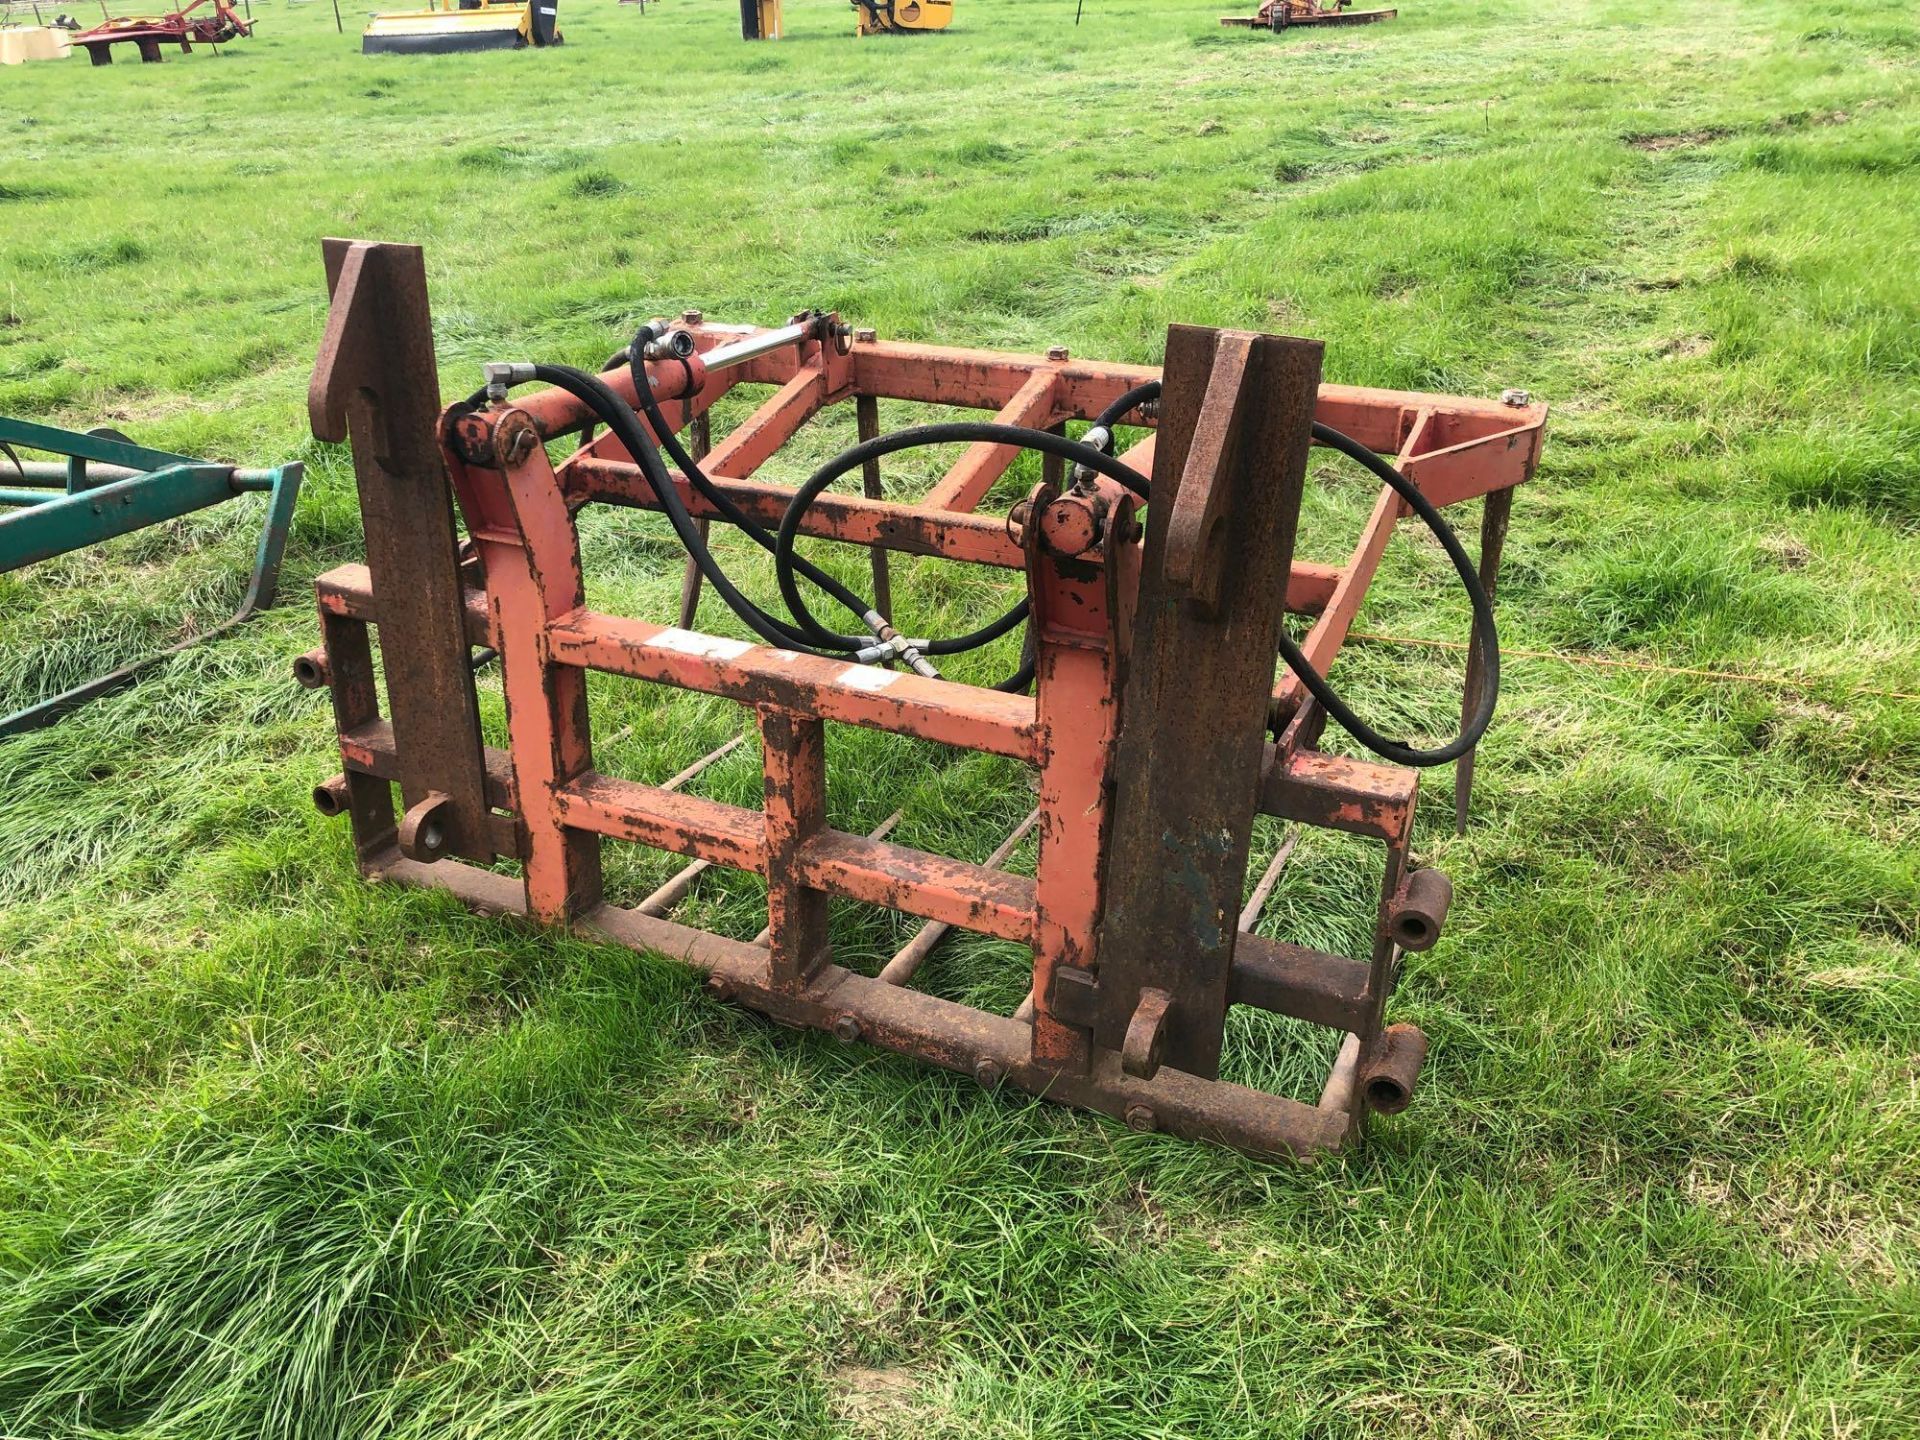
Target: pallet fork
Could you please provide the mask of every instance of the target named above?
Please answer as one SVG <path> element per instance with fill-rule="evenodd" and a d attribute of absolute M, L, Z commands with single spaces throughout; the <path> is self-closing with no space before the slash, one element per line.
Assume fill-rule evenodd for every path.
<path fill-rule="evenodd" d="M 363 873 L 382 880 L 448 889 L 473 906 L 676 957 L 706 973 L 711 992 L 772 1016 L 1156 1130 L 1270 1156 L 1321 1153 L 1360 1133 L 1368 1113 L 1406 1105 L 1426 1051 L 1418 1030 L 1385 1021 L 1402 954 L 1438 940 L 1452 888 L 1409 858 L 1416 773 L 1320 752 L 1321 713 L 1289 674 L 1275 686 L 1275 636 L 1287 611 L 1314 617 L 1304 645 L 1323 668 L 1340 646 L 1404 505 L 1385 491 L 1348 565 L 1311 565 L 1291 553 L 1314 417 L 1396 458 L 1436 504 L 1506 496 L 1537 462 L 1545 408 L 1320 385 L 1318 342 L 1186 326 L 1170 330 L 1155 432 L 1124 459 L 1153 473 L 1145 524 L 1129 491 L 1045 464 L 1040 484 L 1005 518 L 974 511 L 1014 458 L 1008 447 L 979 443 L 918 503 L 827 493 L 807 514 L 803 533 L 865 547 L 1025 571 L 1038 684 L 1029 697 L 596 612 L 586 602 L 575 511 L 589 502 L 660 508 L 629 454 L 604 430 L 555 468 L 545 442 L 591 430 L 592 415 L 560 389 L 441 412 L 421 251 L 409 246 L 327 241 L 331 311 L 308 402 L 317 437 L 352 441 L 367 538 L 367 564 L 343 566 L 316 582 L 324 645 L 294 663 L 302 684 L 331 687 L 343 770 L 314 791 L 321 812 L 349 817 Z M 673 430 L 690 430 L 735 383 L 773 384 L 776 394 L 707 453 L 705 471 L 762 524 L 780 516 L 793 493 L 752 474 L 824 406 L 852 399 L 869 435 L 878 397 L 994 410 L 1005 423 L 1049 427 L 1092 416 L 1157 369 L 882 342 L 831 318 L 764 334 L 690 319 L 685 329 L 713 369 L 666 361 L 648 372 Z M 829 824 L 824 736 L 831 721 L 1012 757 L 1036 769 L 1038 859 L 1032 879 L 1000 869 L 1021 832 L 981 862 L 927 853 Z M 589 670 L 729 698 L 753 712 L 764 771 L 764 806 L 744 809 L 686 793 L 692 770 L 650 785 L 597 768 L 585 694 Z M 1357 961 L 1249 933 L 1285 852 L 1245 899 L 1252 826 L 1260 812 L 1379 841 L 1386 855 L 1369 956 Z M 1321 1093 L 1299 1101 L 1219 1079 L 1226 1013 L 1236 1003 L 1306 1019 L 1345 1036 Z M 913 989 L 914 974 L 951 927 L 1011 940 L 1032 951 L 1030 995 L 1008 1016 Z M 765 876 L 768 927 L 748 941 L 673 920 L 672 908 L 712 865 Z M 826 919 L 831 896 L 912 914 L 928 925 L 875 975 L 834 963 Z M 609 838 L 689 856 L 677 877 L 633 907 L 605 900 L 599 852 Z M 485 650 L 499 654 L 510 726 L 505 750 L 482 741 L 472 663 Z M 378 626 L 389 714 L 382 714 L 371 636 Z M 600 377 L 633 402 L 629 371 Z M 517 859 L 518 878 L 486 867 Z"/>

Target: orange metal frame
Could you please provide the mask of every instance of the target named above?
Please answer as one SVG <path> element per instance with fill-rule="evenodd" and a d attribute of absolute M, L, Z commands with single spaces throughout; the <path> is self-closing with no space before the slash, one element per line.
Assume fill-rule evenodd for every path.
<path fill-rule="evenodd" d="M 1016 518 L 975 512 L 1016 453 L 977 444 L 917 503 L 825 493 L 807 514 L 803 534 L 872 548 L 877 580 L 891 551 L 1025 570 L 1033 607 L 1036 690 L 1032 698 L 597 612 L 586 606 L 575 512 L 586 503 L 658 507 L 639 469 L 609 434 L 592 438 L 589 413 L 554 389 L 478 410 L 455 406 L 428 437 L 382 354 L 415 356 L 414 382 L 436 387 L 417 250 L 328 242 L 334 310 L 312 393 L 315 429 L 324 439 L 353 431 L 373 566 L 344 565 L 318 580 L 324 648 L 301 658 L 302 678 L 332 687 L 344 771 L 316 791 L 321 809 L 350 815 L 365 872 L 389 880 L 450 889 L 482 909 L 519 914 L 683 959 L 708 974 L 714 992 L 794 1023 L 1097 1110 L 1140 1128 L 1219 1140 L 1256 1154 L 1307 1153 L 1334 1147 L 1358 1131 L 1368 1108 L 1397 1109 L 1411 1089 L 1425 1040 L 1383 1022 L 1401 948 L 1422 948 L 1438 936 L 1445 881 L 1430 871 L 1409 871 L 1416 773 L 1315 750 L 1321 716 L 1289 674 L 1271 685 L 1272 662 L 1238 745 L 1251 758 L 1243 813 L 1225 828 L 1250 828 L 1254 810 L 1380 840 L 1387 849 L 1373 951 L 1365 962 L 1248 933 L 1285 851 L 1242 912 L 1244 833 L 1230 910 L 1239 913 L 1205 951 L 1219 958 L 1204 986 L 1178 976 L 1118 992 L 1102 982 L 1102 932 L 1121 873 L 1112 854 L 1115 753 L 1125 729 L 1153 718 L 1125 710 L 1157 545 L 1179 545 L 1176 511 L 1198 514 L 1202 463 L 1266 486 L 1283 461 L 1304 468 L 1304 422 L 1296 446 L 1234 445 L 1275 386 L 1303 384 L 1305 411 L 1391 457 L 1437 504 L 1489 495 L 1489 528 L 1539 455 L 1545 407 L 1314 384 L 1319 351 L 1305 342 L 1176 329 L 1182 367 L 1170 359 L 1158 433 L 1123 457 L 1153 479 L 1175 539 L 1144 538 L 1134 498 L 1103 479 L 1096 496 L 1064 492 L 1053 460 Z M 707 411 L 742 382 L 778 386 L 774 396 L 728 433 L 712 439 L 703 467 L 746 510 L 776 524 L 791 495 L 754 477 L 759 468 L 826 406 L 852 401 L 863 435 L 875 433 L 878 397 L 995 411 L 996 419 L 1042 429 L 1089 418 L 1158 368 L 886 342 L 845 329 L 707 377 L 698 393 L 670 402 L 668 420 L 706 445 Z M 827 825 L 824 727 L 829 720 L 1017 758 L 1037 771 L 1033 816 L 980 864 Z M 585 694 L 590 669 L 724 697 L 755 710 L 765 775 L 763 809 L 602 774 L 594 765 Z M 383 647 L 393 720 L 379 712 L 369 626 L 407 625 L 419 577 L 402 566 L 432 569 L 441 599 L 416 608 L 456 628 L 461 660 L 479 646 L 499 652 L 511 731 L 508 751 L 448 741 L 446 723 L 396 723 L 409 704 L 459 719 L 473 706 L 445 670 L 427 680 L 392 639 Z M 1303 1103 L 1218 1080 L 1218 1023 L 1228 1003 L 1269 1008 L 1329 1026 L 1347 1036 L 1318 1103 Z M 1284 574 L 1284 608 L 1313 618 L 1304 649 L 1323 668 L 1335 656 L 1405 506 L 1383 490 L 1350 560 L 1343 566 L 1293 562 Z M 951 926 L 1031 948 L 1034 982 L 1014 1015 L 988 1013 L 912 989 L 908 982 Z M 676 922 L 668 912 L 703 866 L 724 865 L 765 876 L 768 928 L 752 942 Z M 928 923 L 878 976 L 832 963 L 825 910 L 831 895 L 918 915 Z M 689 869 L 636 908 L 603 901 L 599 849 L 607 838 L 690 857 Z M 461 557 L 437 539 L 402 561 L 375 528 L 403 520 L 405 493 L 444 510 L 449 481 L 470 539 Z M 1029 827 L 1038 831 L 1033 879 L 999 867 Z M 699 321 L 687 324 L 703 351 L 753 332 Z M 543 442 L 580 432 L 588 438 L 556 469 Z M 1169 415 L 1179 409 L 1179 457 L 1156 456 Z M 481 867 L 501 855 L 523 861 L 523 880 Z M 682 498 L 697 517 L 713 514 L 683 479 Z M 623 369 L 601 379 L 632 399 Z"/>

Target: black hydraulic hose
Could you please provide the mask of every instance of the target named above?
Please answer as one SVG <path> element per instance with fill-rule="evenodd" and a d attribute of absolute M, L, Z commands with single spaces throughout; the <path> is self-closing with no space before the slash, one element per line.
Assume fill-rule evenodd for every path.
<path fill-rule="evenodd" d="M 811 654 L 828 653 L 844 659 L 839 651 L 815 651 L 801 632 L 757 605 L 726 580 L 683 503 L 650 438 L 631 407 L 600 379 L 572 367 L 533 365 L 534 377 L 562 388 L 586 405 L 610 429 L 634 457 L 688 553 L 736 615 L 757 634 L 774 645 Z M 735 507 L 727 497 L 709 484 L 701 491 L 727 515 L 771 551 L 773 537 Z M 822 572 L 817 582 L 860 614 L 868 608 L 864 602 Z M 488 392 L 484 387 L 467 397 L 466 405 L 475 409 L 486 403 Z M 629 351 L 621 350 L 605 368 L 628 359 Z M 639 388 L 657 418 L 649 388 Z"/>
<path fill-rule="evenodd" d="M 648 420 L 670 456 L 696 490 L 728 520 L 775 556 L 777 572 L 788 578 L 782 580 L 783 598 L 793 569 L 823 589 L 864 621 L 874 611 L 871 605 L 828 574 L 788 549 L 787 559 L 782 561 L 775 536 L 757 523 L 708 478 L 697 460 L 682 446 L 652 394 L 643 366 L 631 358 L 644 350 L 639 337 L 626 353 L 636 391 Z M 958 637 L 932 639 L 919 649 L 926 656 L 961 654 L 993 642 L 1026 621 L 1030 610 L 1028 599 L 1024 599 L 987 626 Z M 830 649 L 856 651 L 871 644 L 875 636 L 842 637 L 820 625 L 803 603 L 793 613 L 806 643 Z M 1031 681 L 1031 671 L 1024 669 L 993 688 L 1023 691 Z"/>
<path fill-rule="evenodd" d="M 807 608 L 795 575 L 794 545 L 802 518 L 817 496 L 837 479 L 870 460 L 908 449 L 953 442 L 986 442 L 1035 450 L 1081 464 L 1144 496 L 1148 481 L 1120 461 L 1076 440 L 1042 430 L 990 422 L 957 421 L 911 427 L 856 444 L 822 465 L 794 494 L 781 521 L 775 554 L 776 576 L 789 609 L 817 645 L 849 645 L 865 643 L 827 631 Z M 933 644 L 971 648 L 1003 635 L 1026 618 L 1028 606 L 1024 601 L 994 622 L 969 636 Z M 929 646 L 929 653 L 949 653 Z"/>
<path fill-rule="evenodd" d="M 1484 664 L 1472 710 L 1457 737 L 1441 746 L 1423 751 L 1383 735 L 1354 713 L 1283 628 L 1278 637 L 1278 648 L 1285 662 L 1334 720 L 1369 749 L 1394 762 L 1420 768 L 1451 762 L 1473 749 L 1490 725 L 1499 690 L 1499 650 L 1491 603 L 1472 561 L 1438 508 L 1395 467 L 1342 432 L 1317 421 L 1311 425 L 1314 440 L 1355 460 L 1397 493 L 1433 532 L 1453 563 L 1473 608 L 1475 638 Z M 1094 425 L 1107 432 L 1106 444 L 1111 445 L 1111 427 L 1137 407 L 1159 398 L 1162 382 L 1151 380 L 1126 392 L 1099 414 Z"/>
<path fill-rule="evenodd" d="M 1471 713 L 1454 739 L 1436 748 L 1420 750 L 1386 737 L 1361 720 L 1314 667 L 1283 629 L 1279 636 L 1279 648 L 1289 667 L 1335 720 L 1364 745 L 1386 759 L 1409 766 L 1430 767 L 1456 760 L 1473 749 L 1490 725 L 1499 692 L 1499 648 L 1492 604 L 1473 562 L 1440 511 L 1398 469 L 1350 437 L 1320 422 L 1312 423 L 1313 439 L 1355 460 L 1394 490 L 1425 523 L 1452 560 L 1473 609 L 1475 635 L 1483 662 L 1481 680 Z"/>
<path fill-rule="evenodd" d="M 1136 408 L 1159 397 L 1163 383 L 1157 380 L 1145 382 L 1129 390 L 1100 412 L 1093 422 L 1094 428 L 1107 432 L 1105 444 L 1100 447 L 1110 453 L 1112 442 L 1112 428 Z"/>
<path fill-rule="evenodd" d="M 719 487 L 714 485 L 668 425 L 653 393 L 643 363 L 632 358 L 641 348 L 639 340 L 626 354 L 637 398 L 654 435 L 696 491 L 729 522 L 770 553 L 775 553 L 774 535 L 745 512 Z M 826 572 L 802 559 L 798 564 L 802 574 L 863 620 L 872 610 L 871 604 Z M 812 643 L 804 626 L 798 630 L 776 620 L 801 643 Z M 873 641 L 870 635 L 852 646 L 827 648 L 859 649 Z"/>
<path fill-rule="evenodd" d="M 824 464 L 793 494 L 777 532 L 771 535 L 711 482 L 667 425 L 647 381 L 638 343 L 628 353 L 638 396 L 649 423 L 692 486 L 729 521 L 773 553 L 778 584 L 797 626 L 765 612 L 731 583 L 712 555 L 637 412 L 599 379 L 571 367 L 534 365 L 534 378 L 566 390 L 593 410 L 636 459 L 684 548 L 736 615 L 763 639 L 779 647 L 836 657 L 866 649 L 874 637 L 842 635 L 823 626 L 801 597 L 798 576 L 812 581 L 863 619 L 873 613 L 866 601 L 793 551 L 801 522 L 814 500 L 835 480 L 871 460 L 907 449 L 954 442 L 1003 444 L 1050 454 L 1106 476 L 1146 500 L 1150 489 L 1148 480 L 1102 449 L 1047 431 L 990 422 L 952 422 L 912 427 L 854 445 Z M 1360 463 L 1403 499 L 1435 535 L 1453 563 L 1472 606 L 1483 672 L 1472 710 L 1455 739 L 1426 751 L 1389 738 L 1358 718 L 1283 629 L 1277 637 L 1281 656 L 1327 713 L 1366 747 L 1394 762 L 1423 768 L 1447 763 L 1469 752 L 1487 731 L 1498 700 L 1500 656 L 1492 604 L 1472 561 L 1442 514 L 1397 468 L 1335 428 L 1314 421 L 1312 438 Z M 970 634 L 928 642 L 923 654 L 952 654 L 980 647 L 1009 633 L 1028 618 L 1031 604 L 1025 599 L 996 620 Z M 1107 431 L 1135 408 L 1159 397 L 1161 386 L 1156 380 L 1131 389 L 1102 411 L 1094 425 Z M 1034 658 L 1025 653 L 1019 671 L 996 688 L 1023 693 L 1033 680 Z"/>
<path fill-rule="evenodd" d="M 638 414 L 603 381 L 571 366 L 532 365 L 532 379 L 561 388 L 586 405 L 634 456 L 683 547 L 730 608 L 757 636 L 778 647 L 837 659 L 869 646 L 878 636 L 849 637 L 851 644 L 814 646 L 807 634 L 762 609 L 733 585 L 711 553 Z M 774 537 L 742 510 L 718 487 L 713 485 L 666 424 L 643 371 L 635 376 L 636 390 L 657 433 L 667 438 L 669 452 L 694 486 L 727 519 L 771 552 L 775 547 Z M 945 654 L 975 648 L 1006 634 L 1026 619 L 1029 607 L 1026 599 L 997 621 L 968 636 L 931 643 L 926 651 Z M 802 558 L 796 568 L 861 617 L 874 613 L 869 603 Z M 1026 661 L 1016 673 L 993 688 L 1022 693 L 1032 684 L 1033 666 Z M 488 397 L 484 388 L 467 398 L 469 406 L 479 407 Z M 814 630 L 828 633 L 814 621 Z M 629 358 L 630 351 L 613 358 Z"/>
<path fill-rule="evenodd" d="M 593 411 L 619 439 L 640 466 L 680 542 L 729 607 L 755 633 L 772 645 L 811 654 L 834 654 L 808 646 L 796 630 L 768 614 L 735 587 L 711 553 L 633 409 L 597 377 L 571 367 L 534 364 L 532 378 L 567 391 Z"/>

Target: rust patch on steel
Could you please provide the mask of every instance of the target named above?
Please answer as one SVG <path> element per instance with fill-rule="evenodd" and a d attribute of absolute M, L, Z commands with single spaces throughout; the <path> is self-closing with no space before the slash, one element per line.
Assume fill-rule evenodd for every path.
<path fill-rule="evenodd" d="M 531 915 L 595 937 L 676 956 L 706 972 L 711 993 L 772 1016 L 1111 1116 L 1136 1129 L 1222 1143 L 1262 1156 L 1313 1156 L 1355 1136 L 1368 1110 L 1391 1111 L 1410 1099 L 1426 1046 L 1417 1029 L 1383 1023 L 1401 951 L 1439 938 L 1451 887 L 1409 861 L 1413 772 L 1320 753 L 1317 708 L 1273 679 L 1270 635 L 1284 609 L 1316 616 L 1307 647 L 1323 663 L 1337 653 L 1401 508 L 1385 494 L 1351 561 L 1338 567 L 1288 561 L 1309 418 L 1396 459 L 1441 504 L 1485 494 L 1504 534 L 1505 499 L 1538 459 L 1544 407 L 1316 384 L 1310 343 L 1179 327 L 1170 336 L 1163 403 L 1131 419 L 1154 431 L 1128 458 L 1156 473 L 1144 538 L 1134 496 L 1103 478 L 1068 489 L 1063 466 L 1049 464 L 1018 520 L 971 513 L 1012 457 L 1000 445 L 975 446 L 923 502 L 885 500 L 876 467 L 862 476 L 862 493 L 821 496 L 802 532 L 871 549 L 876 582 L 893 552 L 1025 572 L 1037 687 L 1033 699 L 702 634 L 587 609 L 575 515 L 588 502 L 657 507 L 631 457 L 603 432 L 555 470 L 542 442 L 589 428 L 589 414 L 558 390 L 437 417 L 431 332 L 417 250 L 329 241 L 335 303 L 311 394 L 316 434 L 352 434 L 370 557 L 316 582 L 324 644 L 299 660 L 301 682 L 332 690 L 342 769 L 314 791 L 323 813 L 347 815 L 366 874 L 450 890 L 480 910 Z M 778 522 L 792 492 L 751 478 L 815 413 L 851 399 L 870 434 L 881 398 L 975 407 L 1030 426 L 1091 419 L 1157 368 L 879 341 L 863 330 L 836 344 L 784 344 L 732 369 L 710 370 L 697 356 L 745 333 L 688 313 L 698 353 L 666 388 L 668 423 L 693 427 L 704 451 L 714 404 L 740 383 L 773 385 L 775 397 L 710 448 L 715 481 L 762 524 Z M 1011 757 L 1037 769 L 1035 814 L 982 865 L 828 827 L 825 818 L 828 719 Z M 624 781 L 595 769 L 584 697 L 588 669 L 728 698 L 755 713 L 764 768 L 761 809 L 725 805 L 664 785 Z M 1249 827 L 1256 810 L 1381 841 L 1387 854 L 1370 957 L 1352 960 L 1248 932 L 1279 872 L 1276 859 L 1243 909 Z M 1214 1079 L 1227 1006 L 1264 1007 L 1348 1034 L 1316 1105 Z M 1033 955 L 1028 1004 L 1008 1018 L 914 991 L 909 982 L 940 936 L 957 927 L 1025 944 Z M 711 864 L 759 872 L 768 882 L 768 929 L 750 943 L 676 923 L 670 911 Z M 825 907 L 834 896 L 921 916 L 930 923 L 876 977 L 833 963 Z M 610 906 L 600 896 L 600 844 L 609 838 L 695 857 L 638 909 Z M 509 748 L 480 744 L 470 671 L 476 646 L 501 654 Z M 1000 868 L 1029 825 L 1038 845 L 1033 878 Z M 441 854 L 521 857 L 525 876 L 514 880 Z M 392 715 L 382 715 L 370 636 L 378 626 Z M 679 477 L 682 499 L 703 524 L 717 516 Z M 470 540 L 454 551 L 448 485 Z M 625 366 L 601 378 L 631 400 Z"/>

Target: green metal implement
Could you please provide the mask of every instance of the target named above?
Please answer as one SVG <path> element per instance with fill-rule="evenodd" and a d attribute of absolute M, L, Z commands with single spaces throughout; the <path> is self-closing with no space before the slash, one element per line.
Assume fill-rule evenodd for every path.
<path fill-rule="evenodd" d="M 274 603 L 281 562 L 304 470 L 298 462 L 262 470 L 216 464 L 142 446 L 109 429 L 83 433 L 0 416 L 0 492 L 0 574 L 81 549 L 251 493 L 266 493 L 269 498 L 247 593 L 231 618 L 175 646 L 110 672 L 0 719 L 0 737 L 42 728 L 89 701 L 132 682 L 142 672 L 170 656 L 239 625 Z M 22 460 L 21 449 L 59 456 L 57 461 Z"/>

